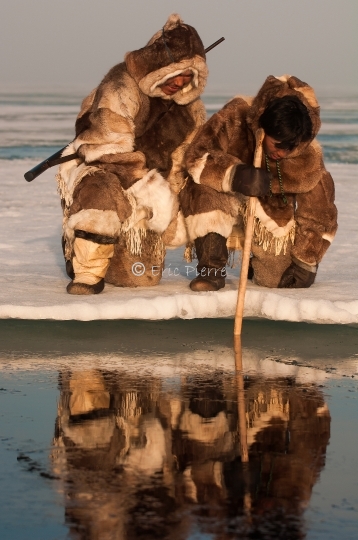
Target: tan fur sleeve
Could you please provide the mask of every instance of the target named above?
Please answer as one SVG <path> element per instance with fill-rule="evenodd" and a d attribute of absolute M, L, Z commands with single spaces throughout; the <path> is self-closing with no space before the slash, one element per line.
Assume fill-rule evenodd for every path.
<path fill-rule="evenodd" d="M 292 251 L 292 255 L 299 260 L 310 265 L 315 265 L 320 262 L 333 239 L 337 229 L 337 209 L 334 203 L 335 192 L 333 180 L 330 174 L 325 169 L 321 179 L 312 190 L 306 193 L 301 193 L 296 196 L 297 208 L 295 217 L 296 223 L 296 233 L 294 246 Z"/>
<path fill-rule="evenodd" d="M 244 102 L 240 99 L 235 99 L 230 102 L 220 111 L 211 117 L 205 125 L 200 128 L 193 141 L 186 152 L 185 159 L 186 167 L 195 182 L 199 184 L 203 184 L 222 192 L 226 192 L 231 190 L 232 177 L 235 171 L 236 165 L 242 163 L 237 154 L 233 153 L 233 140 L 240 138 L 242 106 Z M 239 144 L 236 149 L 239 151 Z"/>
<path fill-rule="evenodd" d="M 146 174 L 145 160 L 142 152 L 134 152 L 135 119 L 140 107 L 140 92 L 135 82 L 125 71 L 120 74 L 122 80 L 115 82 L 111 81 L 103 82 L 94 93 L 84 100 L 81 112 L 77 120 L 78 135 L 74 142 L 74 147 L 78 154 L 87 164 L 100 163 L 115 163 L 125 166 L 129 160 L 131 168 L 141 177 Z"/>

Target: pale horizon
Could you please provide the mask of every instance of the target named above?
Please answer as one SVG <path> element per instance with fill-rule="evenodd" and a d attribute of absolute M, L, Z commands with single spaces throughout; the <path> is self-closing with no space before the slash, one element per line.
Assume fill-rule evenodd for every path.
<path fill-rule="evenodd" d="M 208 53 L 209 78 L 205 94 L 233 95 L 237 93 L 256 93 L 268 75 L 293 74 L 314 87 L 318 95 L 358 95 L 358 71 L 356 67 L 358 40 L 356 28 L 358 20 L 358 3 L 351 0 L 302 0 L 298 3 L 288 0 L 240 0 L 234 3 L 229 0 L 207 2 L 203 0 L 190 1 L 156 0 L 134 0 L 126 5 L 117 0 L 104 0 L 89 7 L 85 0 L 64 0 L 59 4 L 46 0 L 34 0 L 30 3 L 23 0 L 16 0 L 5 5 L 0 25 L 1 31 L 0 65 L 1 75 L 0 92 L 37 91 L 78 92 L 84 96 L 97 85 L 112 66 L 122 61 L 126 52 L 143 47 L 154 33 L 165 24 L 167 17 L 174 12 L 179 13 L 185 22 L 196 28 L 206 47 L 223 36 L 226 40 Z"/>

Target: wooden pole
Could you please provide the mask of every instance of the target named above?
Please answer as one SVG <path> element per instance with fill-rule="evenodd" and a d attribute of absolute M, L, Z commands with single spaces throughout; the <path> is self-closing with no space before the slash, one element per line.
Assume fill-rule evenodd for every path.
<path fill-rule="evenodd" d="M 257 201 L 256 197 L 250 197 L 249 200 L 244 245 L 238 290 L 238 295 L 235 318 L 234 332 L 234 336 L 241 336 L 244 303 L 247 283 L 247 279 L 253 233 L 256 202 Z M 265 133 L 263 129 L 259 128 L 256 133 L 256 144 L 254 160 L 254 166 L 259 168 L 261 166 L 262 156 L 262 144 Z"/>

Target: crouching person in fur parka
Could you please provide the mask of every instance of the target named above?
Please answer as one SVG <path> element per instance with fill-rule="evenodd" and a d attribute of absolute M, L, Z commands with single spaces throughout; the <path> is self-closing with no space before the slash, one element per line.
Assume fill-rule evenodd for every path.
<path fill-rule="evenodd" d="M 185 150 L 206 118 L 204 106 L 199 97 L 206 85 L 207 69 L 203 44 L 195 29 L 183 23 L 178 15 L 172 14 L 162 28 L 151 39 L 145 47 L 127 54 L 124 61 L 112 68 L 99 85 L 84 101 L 76 122 L 76 138 L 64 151 L 63 156 L 77 153 L 78 159 L 61 164 L 57 177 L 64 213 L 63 244 L 67 273 L 72 279 L 66 290 L 71 294 L 96 294 L 103 290 L 105 281 L 114 285 L 131 287 L 155 285 L 160 281 L 166 248 L 186 244 L 186 231 L 183 216 L 179 209 L 178 194 L 184 184 L 183 159 Z"/>
<path fill-rule="evenodd" d="M 236 97 L 206 123 L 198 132 L 186 154 L 186 166 L 192 178 L 182 193 L 184 214 L 187 222 L 190 239 L 194 240 L 199 261 L 198 268 L 200 274 L 191 284 L 192 290 L 216 290 L 225 286 L 225 267 L 227 260 L 227 239 L 232 228 L 240 222 L 244 228 L 246 207 L 245 201 L 241 201 L 236 215 L 230 202 L 235 192 L 239 191 L 247 195 L 253 194 L 259 197 L 256 207 L 252 252 L 249 276 L 256 284 L 267 287 L 294 288 L 310 287 L 314 282 L 318 266 L 331 242 L 337 229 L 337 212 L 334 202 L 334 184 L 331 176 L 325 169 L 321 149 L 315 138 L 320 128 L 319 106 L 312 88 L 294 76 L 285 75 L 280 77 L 269 76 L 255 98 Z M 254 190 L 259 171 L 266 171 L 270 176 L 269 194 L 263 196 L 262 190 Z M 261 170 L 252 166 L 258 136 L 264 130 Z M 207 197 L 207 193 L 214 193 L 217 201 L 220 193 L 223 203 L 217 202 L 215 211 L 203 205 L 203 195 Z M 220 276 L 215 275 L 214 269 L 222 272 Z M 246 186 L 251 186 L 249 193 Z"/>

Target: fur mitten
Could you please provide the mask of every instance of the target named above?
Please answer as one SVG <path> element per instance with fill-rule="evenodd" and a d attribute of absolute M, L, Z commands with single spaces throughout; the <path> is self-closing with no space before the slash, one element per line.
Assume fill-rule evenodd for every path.
<path fill-rule="evenodd" d="M 266 170 L 249 165 L 243 164 L 236 165 L 236 169 L 232 181 L 232 191 L 239 192 L 247 196 L 258 197 L 267 195 L 270 188 L 270 175 Z"/>
<path fill-rule="evenodd" d="M 316 275 L 316 267 L 312 267 L 312 271 L 294 262 L 292 262 L 282 275 L 279 283 L 277 288 L 308 288 L 314 283 Z"/>

